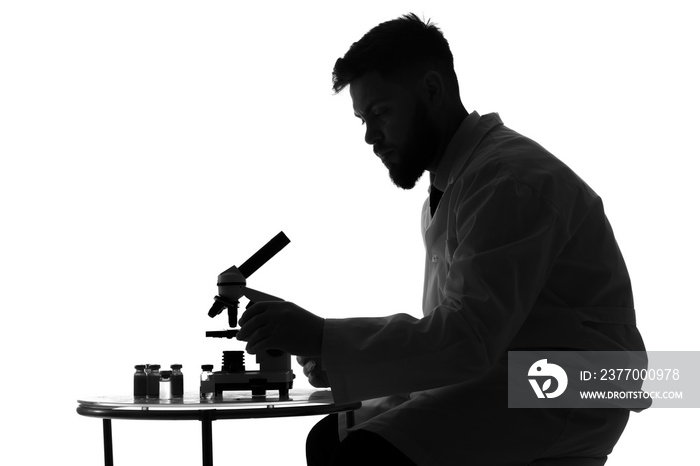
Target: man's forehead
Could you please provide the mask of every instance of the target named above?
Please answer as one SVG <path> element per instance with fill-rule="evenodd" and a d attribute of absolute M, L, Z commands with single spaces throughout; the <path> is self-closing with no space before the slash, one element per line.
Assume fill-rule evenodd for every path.
<path fill-rule="evenodd" d="M 390 100 L 396 97 L 400 90 L 400 85 L 394 81 L 387 79 L 377 72 L 368 72 L 355 79 L 350 83 L 349 88 L 350 93 L 353 103 L 353 108 L 356 114 L 364 114 L 376 103 L 380 101 Z"/>

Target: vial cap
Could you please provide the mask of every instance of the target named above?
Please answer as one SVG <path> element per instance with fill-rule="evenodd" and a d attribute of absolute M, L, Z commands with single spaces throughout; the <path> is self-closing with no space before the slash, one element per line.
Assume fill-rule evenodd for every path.
<path fill-rule="evenodd" d="M 182 365 L 180 364 L 174 364 L 169 367 L 174 370 L 178 370 L 182 368 Z"/>
<path fill-rule="evenodd" d="M 171 377 L 172 371 L 168 370 L 164 370 L 160 372 L 161 376 L 161 378 L 167 379 Z"/>
<path fill-rule="evenodd" d="M 208 371 L 212 371 L 214 367 L 214 365 L 206 364 L 201 366 L 202 370 Z"/>
<path fill-rule="evenodd" d="M 135 369 L 140 370 L 144 370 L 146 366 L 147 365 L 135 365 Z"/>
<path fill-rule="evenodd" d="M 152 364 L 154 365 L 150 365 L 150 368 L 153 370 L 159 370 L 161 366 L 157 364 Z"/>

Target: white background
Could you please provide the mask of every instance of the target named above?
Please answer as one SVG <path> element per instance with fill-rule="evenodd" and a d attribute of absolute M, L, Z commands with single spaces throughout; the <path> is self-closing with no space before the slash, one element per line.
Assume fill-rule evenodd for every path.
<path fill-rule="evenodd" d="M 34 1 L 4 1 L 0 7 L 0 271 L 2 428 L 0 455 L 2 464 L 101 464 L 101 421 L 76 415 L 77 398 L 96 394 L 129 393 L 134 363 L 183 363 L 187 390 L 196 390 L 200 364 L 219 363 L 221 349 L 241 349 L 233 343 L 204 339 L 204 331 L 225 327 L 225 318 L 207 318 L 218 274 L 233 264 L 239 264 L 282 229 L 293 242 L 248 281 L 250 286 L 289 299 L 324 317 L 420 313 L 423 255 L 418 216 L 427 188 L 427 178 L 409 193 L 395 188 L 363 139 L 363 129 L 353 115 L 347 91 L 335 97 L 330 90 L 332 65 L 353 42 L 378 23 L 411 11 L 437 22 L 452 46 L 464 102 L 469 111 L 499 112 L 506 125 L 538 141 L 577 171 L 602 196 L 633 278 L 639 327 L 650 350 L 697 350 L 699 247 L 696 165 L 700 74 L 697 69 L 698 19 L 689 2 L 431 1 L 334 2 Z M 692 409 L 653 409 L 634 415 L 608 464 L 696 464 L 699 413 Z M 214 422 L 215 458 L 217 465 L 256 461 L 260 464 L 303 465 L 305 433 L 319 418 L 256 421 Z M 146 464 L 169 457 L 174 465 L 200 462 L 199 423 L 114 421 L 115 464 Z M 298 369 L 297 387 L 306 386 Z"/>

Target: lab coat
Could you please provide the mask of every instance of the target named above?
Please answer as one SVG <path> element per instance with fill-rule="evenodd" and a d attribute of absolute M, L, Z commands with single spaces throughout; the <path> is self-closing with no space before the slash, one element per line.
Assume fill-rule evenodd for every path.
<path fill-rule="evenodd" d="M 478 405 L 488 412 L 489 403 L 501 404 L 507 351 L 535 349 L 620 351 L 645 349 L 637 328 L 629 274 L 598 195 L 569 168 L 537 143 L 505 127 L 497 114 L 480 115 L 473 111 L 462 123 L 446 149 L 430 185 L 444 193 L 433 215 L 427 199 L 422 212 L 422 227 L 426 253 L 422 319 L 406 313 L 379 318 L 327 319 L 324 326 L 322 362 L 337 402 L 364 400 L 366 407 L 358 413 L 359 427 L 379 433 L 419 464 L 452 464 L 450 458 L 466 458 L 475 447 L 460 441 Z M 533 409 L 512 411 L 529 411 L 534 416 L 546 416 L 545 410 Z M 482 399 L 475 405 L 474 394 L 480 392 Z"/>

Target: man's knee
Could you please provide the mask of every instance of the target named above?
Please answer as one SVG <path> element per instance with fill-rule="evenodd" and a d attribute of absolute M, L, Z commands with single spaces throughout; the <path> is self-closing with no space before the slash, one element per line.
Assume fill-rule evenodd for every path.
<path fill-rule="evenodd" d="M 323 466 L 331 464 L 331 460 L 338 448 L 340 442 L 338 431 L 338 418 L 337 414 L 333 414 L 324 418 L 315 425 L 309 432 L 306 442 L 306 450 L 307 464 L 310 466 Z"/>
<path fill-rule="evenodd" d="M 377 465 L 408 466 L 417 466 L 411 460 L 392 444 L 376 433 L 362 430 L 352 431 L 341 443 L 331 464 L 333 466 L 354 466 L 358 464 L 369 466 Z"/>

